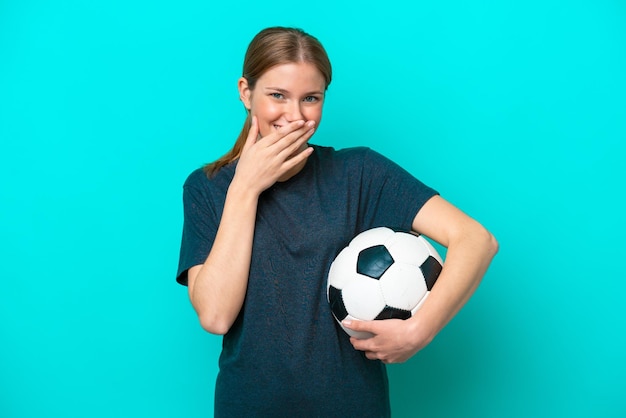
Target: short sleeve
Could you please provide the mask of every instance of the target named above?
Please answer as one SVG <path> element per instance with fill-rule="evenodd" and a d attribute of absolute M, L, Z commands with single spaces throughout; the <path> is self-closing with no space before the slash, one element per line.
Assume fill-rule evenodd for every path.
<path fill-rule="evenodd" d="M 183 188 L 183 199 L 184 219 L 180 252 L 178 269 L 176 277 L 177 282 L 183 285 L 187 285 L 188 278 L 187 277 L 188 269 L 194 266 L 204 263 L 209 253 L 214 241 L 219 223 L 215 210 L 211 205 L 211 201 L 207 195 L 206 191 L 194 184 L 192 174 Z"/>
<path fill-rule="evenodd" d="M 425 203 L 438 192 L 423 183 L 397 164 L 371 149 L 367 149 L 363 159 L 362 188 L 363 193 L 361 213 L 363 214 L 365 224 L 369 227 L 382 226 L 387 226 L 410 230 L 415 216 Z"/>

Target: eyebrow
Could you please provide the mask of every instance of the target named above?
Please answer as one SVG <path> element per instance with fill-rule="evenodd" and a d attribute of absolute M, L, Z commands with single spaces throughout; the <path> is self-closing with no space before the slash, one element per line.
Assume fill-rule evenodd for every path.
<path fill-rule="evenodd" d="M 283 94 L 289 93 L 289 91 L 281 88 L 275 87 L 266 87 L 266 90 L 273 90 Z M 307 95 L 311 95 L 315 94 L 320 95 L 324 95 L 324 92 L 322 91 L 311 91 L 313 92 L 308 92 L 304 94 Z"/>

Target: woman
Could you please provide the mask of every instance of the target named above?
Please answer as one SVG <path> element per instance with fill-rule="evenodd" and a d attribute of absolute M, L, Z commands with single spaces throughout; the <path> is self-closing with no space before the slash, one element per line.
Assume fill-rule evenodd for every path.
<path fill-rule="evenodd" d="M 322 45 L 313 37 L 298 29 L 275 27 L 260 31 L 248 47 L 237 88 L 248 115 L 234 148 L 221 159 L 191 174 L 184 185 L 185 220 L 177 281 L 188 286 L 190 300 L 205 331 L 224 335 L 215 395 L 215 416 L 286 416 L 390 416 L 386 363 L 403 362 L 427 345 L 465 303 L 479 283 L 497 249 L 497 242 L 489 232 L 398 166 L 366 147 L 341 150 L 307 144 L 321 121 L 325 93 L 332 79 L 331 65 Z M 448 248 L 444 269 L 425 304 L 411 319 L 344 323 L 350 328 L 375 334 L 367 340 L 350 339 L 335 323 L 326 300 L 326 274 L 335 255 L 358 233 L 376 226 L 394 226 L 422 233 Z"/>

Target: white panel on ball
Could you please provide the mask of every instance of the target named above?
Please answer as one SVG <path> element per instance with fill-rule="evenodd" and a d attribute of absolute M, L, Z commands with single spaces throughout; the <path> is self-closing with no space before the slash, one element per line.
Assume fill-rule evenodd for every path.
<path fill-rule="evenodd" d="M 408 264 L 395 262 L 385 273 L 380 280 L 380 286 L 386 304 L 392 307 L 405 310 L 410 311 L 417 305 L 427 292 L 427 288 L 420 269 L 416 266 Z"/>
<path fill-rule="evenodd" d="M 333 285 L 341 290 L 349 280 L 350 281 L 353 277 L 357 276 L 356 270 L 353 262 L 358 256 L 358 252 L 351 247 L 346 247 L 339 253 L 331 265 L 329 273 L 329 277 L 333 277 Z"/>
<path fill-rule="evenodd" d="M 429 254 L 428 248 L 424 244 L 424 240 L 421 236 L 417 236 L 410 233 L 395 233 L 385 244 L 385 246 L 393 257 L 394 261 L 420 266 L 425 261 Z"/>
<path fill-rule="evenodd" d="M 345 306 L 350 315 L 363 320 L 374 320 L 379 313 L 385 308 L 386 304 L 380 289 L 380 284 L 378 280 L 359 275 L 346 282 L 342 290 Z"/>
<path fill-rule="evenodd" d="M 358 333 L 345 328 L 340 322 L 345 319 L 362 320 L 408 319 L 420 308 L 430 293 L 428 289 L 434 285 L 442 268 L 443 261 L 433 246 L 423 237 L 407 232 L 397 232 L 387 227 L 376 227 L 355 236 L 348 246 L 341 250 L 332 263 L 329 271 L 327 287 L 327 296 L 332 314 L 347 334 L 359 338 L 366 338 L 372 335 L 365 333 Z"/>

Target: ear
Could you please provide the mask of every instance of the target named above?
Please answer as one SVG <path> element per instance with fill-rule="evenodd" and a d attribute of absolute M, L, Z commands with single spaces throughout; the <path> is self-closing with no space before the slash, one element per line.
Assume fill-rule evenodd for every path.
<path fill-rule="evenodd" d="M 246 109 L 249 111 L 251 107 L 250 102 L 251 91 L 249 87 L 248 81 L 245 77 L 241 77 L 238 81 L 238 87 L 240 99 L 243 103 Z"/>

